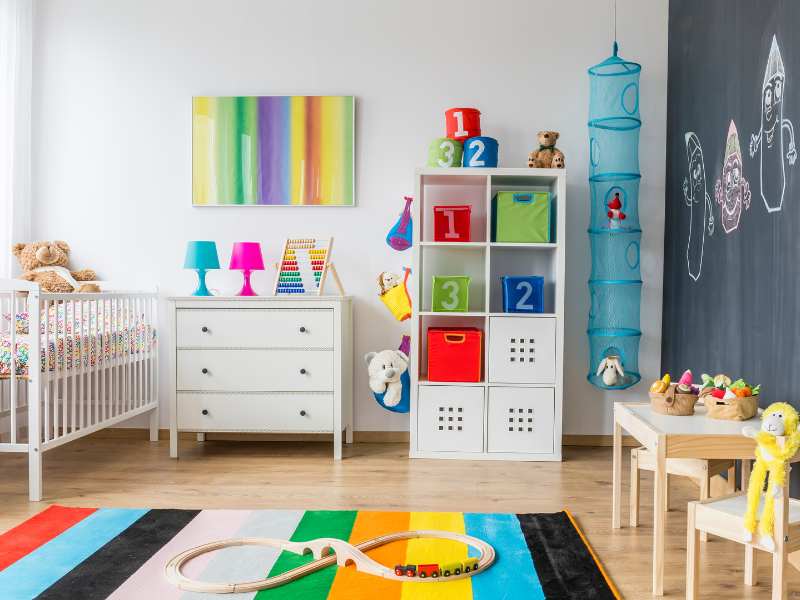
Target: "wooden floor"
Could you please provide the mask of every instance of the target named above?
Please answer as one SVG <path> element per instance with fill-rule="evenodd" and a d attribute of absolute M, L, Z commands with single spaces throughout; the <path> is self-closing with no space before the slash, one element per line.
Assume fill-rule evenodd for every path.
<path fill-rule="evenodd" d="M 570 508 L 625 599 L 650 598 L 651 572 L 652 477 L 643 472 L 641 527 L 611 531 L 611 450 L 606 448 L 566 447 L 564 463 L 529 463 L 408 460 L 406 444 L 357 444 L 345 449 L 345 460 L 334 463 L 329 443 L 224 442 L 182 442 L 180 461 L 168 459 L 168 442 L 150 443 L 144 440 L 87 438 L 45 453 L 45 502 L 27 502 L 27 458 L 22 455 L 0 455 L 0 530 L 4 531 L 52 503 L 81 506 L 205 508 L 295 508 L 437 510 L 516 512 L 547 512 Z M 714 538 L 702 547 L 701 598 L 718 599 L 770 598 L 770 557 L 761 555 L 758 587 L 746 588 L 743 582 L 743 547 Z M 696 497 L 696 487 L 686 479 L 671 479 L 671 511 L 669 515 L 665 591 L 669 598 L 684 597 L 686 501 Z M 800 575 L 791 568 L 790 597 L 800 597 Z M 623 522 L 627 522 L 627 509 L 623 510 Z M 627 469 L 623 483 L 627 492 Z"/>

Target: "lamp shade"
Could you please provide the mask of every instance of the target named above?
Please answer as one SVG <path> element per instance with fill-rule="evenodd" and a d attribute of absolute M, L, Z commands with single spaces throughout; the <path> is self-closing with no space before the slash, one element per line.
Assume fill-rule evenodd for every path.
<path fill-rule="evenodd" d="M 220 267 L 216 245 L 214 241 L 189 241 L 187 245 L 184 264 L 184 268 L 189 269 L 219 269 Z"/>
<path fill-rule="evenodd" d="M 247 271 L 258 270 L 264 270 L 264 265 L 259 242 L 236 242 L 234 244 L 229 267 L 232 270 L 243 270 Z"/>

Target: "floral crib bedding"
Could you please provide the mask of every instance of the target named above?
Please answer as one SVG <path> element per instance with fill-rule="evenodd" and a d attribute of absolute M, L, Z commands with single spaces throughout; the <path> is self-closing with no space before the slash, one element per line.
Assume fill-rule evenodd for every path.
<path fill-rule="evenodd" d="M 156 333 L 151 324 L 146 322 L 144 315 L 125 307 L 102 301 L 98 302 L 93 301 L 86 303 L 74 302 L 52 305 L 48 311 L 47 336 L 44 313 L 40 321 L 41 351 L 41 372 L 45 372 L 45 363 L 49 371 L 68 371 L 81 367 L 93 367 L 123 356 L 152 350 L 156 341 Z M 29 317 L 28 312 L 18 312 L 12 320 L 11 314 L 4 314 L 0 323 L 0 380 L 11 377 L 12 361 L 18 378 L 28 377 L 29 351 L 30 346 Z M 10 329 L 13 325 L 16 330 L 16 348 L 12 354 Z"/>

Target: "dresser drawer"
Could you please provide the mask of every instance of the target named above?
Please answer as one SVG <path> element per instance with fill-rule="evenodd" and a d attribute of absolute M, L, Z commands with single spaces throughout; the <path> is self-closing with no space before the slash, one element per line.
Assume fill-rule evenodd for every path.
<path fill-rule="evenodd" d="M 182 348 L 333 348 L 333 311 L 329 309 L 255 309 L 177 309 L 176 323 L 177 347 Z"/>
<path fill-rule="evenodd" d="M 209 393 L 203 394 L 179 393 L 177 398 L 178 406 L 177 418 L 179 429 L 193 431 L 324 432 L 331 432 L 333 428 L 333 396 L 329 394 L 241 394 Z"/>
<path fill-rule="evenodd" d="M 189 350 L 177 350 L 177 390 L 182 391 L 235 391 L 250 392 L 283 391 L 291 392 L 312 391 L 333 391 L 333 352 L 324 350 Z"/>

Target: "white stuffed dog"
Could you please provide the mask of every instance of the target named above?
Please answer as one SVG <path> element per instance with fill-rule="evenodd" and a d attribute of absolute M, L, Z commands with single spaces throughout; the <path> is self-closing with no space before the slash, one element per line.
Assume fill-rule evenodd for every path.
<path fill-rule="evenodd" d="M 402 375 L 408 368 L 408 355 L 398 350 L 386 350 L 379 352 L 369 352 L 364 357 L 368 368 L 370 389 L 375 393 L 385 393 L 383 404 L 390 407 L 396 406 L 400 403 L 402 396 L 402 385 L 400 380 Z"/>

